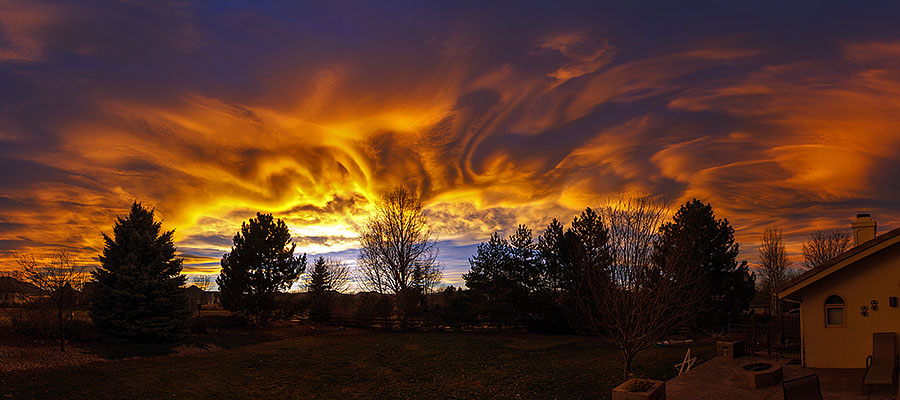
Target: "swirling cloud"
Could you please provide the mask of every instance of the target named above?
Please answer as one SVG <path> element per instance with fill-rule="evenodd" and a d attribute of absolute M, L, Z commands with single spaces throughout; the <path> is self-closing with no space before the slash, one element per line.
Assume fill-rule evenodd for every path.
<path fill-rule="evenodd" d="M 646 6 L 575 3 L 565 6 L 455 3 L 416 5 L 153 3 L 86 3 L 77 9 L 64 3 L 4 1 L 0 9 L 0 249 L 39 252 L 66 246 L 83 262 L 96 263 L 102 236 L 135 199 L 155 207 L 166 228 L 173 230 L 188 273 L 213 274 L 239 225 L 258 211 L 271 212 L 289 224 L 299 251 L 354 260 L 359 232 L 380 194 L 396 185 L 410 186 L 422 196 L 447 268 L 446 283 L 458 283 L 475 245 L 495 231 L 508 231 L 521 223 L 539 230 L 555 217 L 567 222 L 583 207 L 601 205 L 623 193 L 667 194 L 674 206 L 693 197 L 710 203 L 736 227 L 745 258 L 753 262 L 757 237 L 768 224 L 782 227 L 795 254 L 804 235 L 816 228 L 845 226 L 856 211 L 869 211 L 888 229 L 900 222 L 897 182 L 900 115 L 900 35 L 886 10 L 866 12 L 849 21 L 839 8 L 752 10 L 764 28 L 724 5 L 691 11 L 664 3 Z"/>

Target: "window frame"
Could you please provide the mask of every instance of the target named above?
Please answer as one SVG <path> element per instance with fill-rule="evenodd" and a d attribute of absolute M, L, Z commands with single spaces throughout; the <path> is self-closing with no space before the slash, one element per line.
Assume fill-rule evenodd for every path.
<path fill-rule="evenodd" d="M 846 308 L 847 302 L 845 301 L 843 296 L 836 294 L 831 294 L 825 298 L 823 310 L 824 312 L 824 324 L 826 328 L 837 328 L 846 327 L 847 319 L 847 315 Z M 839 324 L 835 323 L 829 323 L 829 319 L 828 314 L 830 309 L 840 309 L 842 316 L 842 323 Z M 833 297 L 837 297 L 841 300 L 841 304 L 829 304 L 827 301 Z"/>

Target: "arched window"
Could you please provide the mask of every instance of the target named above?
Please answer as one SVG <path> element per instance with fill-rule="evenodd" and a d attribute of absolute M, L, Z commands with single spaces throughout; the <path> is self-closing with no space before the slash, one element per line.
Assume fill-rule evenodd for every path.
<path fill-rule="evenodd" d="M 826 327 L 835 326 L 843 326 L 845 322 L 844 316 L 845 302 L 840 296 L 832 295 L 825 300 L 825 317 Z"/>

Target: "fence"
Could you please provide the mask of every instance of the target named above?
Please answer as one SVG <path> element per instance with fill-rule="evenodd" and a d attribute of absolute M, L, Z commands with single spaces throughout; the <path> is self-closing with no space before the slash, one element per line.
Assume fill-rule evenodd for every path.
<path fill-rule="evenodd" d="M 800 321 L 798 314 L 784 314 L 779 317 L 775 317 L 766 322 L 735 324 L 730 324 L 728 331 L 731 336 L 745 340 L 745 352 L 758 355 L 776 355 L 782 357 L 801 357 Z"/>
<path fill-rule="evenodd" d="M 470 322 L 466 323 L 450 324 L 430 319 L 418 318 L 412 318 L 407 320 L 407 325 L 405 329 L 409 330 L 446 331 L 454 330 L 459 331 L 486 331 L 509 330 L 522 330 L 525 328 L 524 324 L 509 324 L 499 325 L 480 322 Z M 363 318 L 341 317 L 333 317 L 320 323 L 328 325 L 381 330 L 394 330 L 403 329 L 401 320 L 396 318 Z M 312 320 L 306 317 L 298 317 L 291 320 L 294 322 L 306 322 Z"/>

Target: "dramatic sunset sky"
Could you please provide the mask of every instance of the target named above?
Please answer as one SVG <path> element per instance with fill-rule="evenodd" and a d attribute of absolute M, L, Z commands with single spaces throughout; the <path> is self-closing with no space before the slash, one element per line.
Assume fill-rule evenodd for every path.
<path fill-rule="evenodd" d="M 781 227 L 795 256 L 805 235 L 817 228 L 848 227 L 856 212 L 872 212 L 881 233 L 900 225 L 900 9 L 813 2 L 618 2 L 611 4 L 549 2 L 290 2 L 261 5 L 251 1 L 171 2 L 58 2 L 0 0 L 0 246 L 2 267 L 10 267 L 7 250 L 41 253 L 63 246 L 85 262 L 96 264 L 104 233 L 135 199 L 155 208 L 167 229 L 176 229 L 176 242 L 189 274 L 215 273 L 241 222 L 263 210 L 287 221 L 299 251 L 356 260 L 357 233 L 380 193 L 404 184 L 421 194 L 438 240 L 447 283 L 459 283 L 477 244 L 496 230 L 508 232 L 521 222 L 540 230 L 555 216 L 566 223 L 584 206 L 598 206 L 622 193 L 666 194 L 675 206 L 696 196 L 735 226 L 744 259 L 755 263 L 758 238 L 765 226 Z"/>

